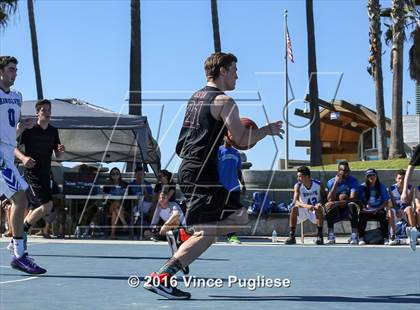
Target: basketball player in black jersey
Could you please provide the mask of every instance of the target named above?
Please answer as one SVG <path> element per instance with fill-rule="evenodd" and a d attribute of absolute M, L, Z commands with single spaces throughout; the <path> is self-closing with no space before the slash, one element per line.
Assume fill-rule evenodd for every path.
<path fill-rule="evenodd" d="M 228 129 L 233 139 L 239 146 L 246 147 L 255 143 L 269 135 L 277 135 L 281 137 L 282 129 L 282 124 L 279 120 L 257 129 L 251 130 L 246 128 L 241 124 L 239 111 L 235 101 L 223 92 L 235 89 L 237 77 L 237 58 L 232 54 L 219 52 L 209 56 L 205 62 L 204 67 L 207 79 L 207 85 L 192 95 L 187 106 L 183 124 L 176 147 L 176 152 L 182 159 L 178 174 L 179 184 L 188 201 L 187 206 L 186 219 L 188 227 L 193 228 L 193 234 L 189 239 L 182 243 L 173 256 L 158 271 L 151 274 L 151 278 L 155 280 L 145 284 L 144 288 L 169 299 L 189 299 L 191 295 L 171 285 L 170 278 L 183 268 L 190 264 L 208 249 L 218 235 L 223 235 L 237 230 L 236 226 L 246 224 L 248 219 L 246 209 L 236 204 L 229 204 L 227 191 L 218 181 L 217 158 L 218 150 Z"/>

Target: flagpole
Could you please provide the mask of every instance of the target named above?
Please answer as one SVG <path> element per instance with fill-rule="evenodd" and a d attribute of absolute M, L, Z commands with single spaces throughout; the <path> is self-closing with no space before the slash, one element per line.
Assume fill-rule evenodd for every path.
<path fill-rule="evenodd" d="M 288 12 L 286 9 L 284 12 L 285 21 L 284 32 L 285 54 L 285 170 L 289 169 L 288 168 L 289 158 L 289 122 L 288 117 L 289 119 L 288 106 L 288 56 L 287 35 L 287 18 Z"/>

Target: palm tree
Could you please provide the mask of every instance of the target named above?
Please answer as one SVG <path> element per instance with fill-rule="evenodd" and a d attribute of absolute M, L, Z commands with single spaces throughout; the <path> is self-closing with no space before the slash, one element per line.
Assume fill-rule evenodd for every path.
<path fill-rule="evenodd" d="M 28 11 L 30 30 L 31 36 L 32 50 L 34 66 L 36 82 L 38 100 L 43 99 L 43 95 L 41 75 L 40 69 L 39 58 L 37 38 L 35 21 L 34 12 L 33 0 L 28 0 L 27 3 L 28 7 Z"/>
<path fill-rule="evenodd" d="M 217 0 L 211 0 L 211 8 L 212 18 L 213 32 L 214 44 L 214 48 L 215 52 L 221 52 L 221 42 L 219 28 L 218 10 L 217 7 Z"/>
<path fill-rule="evenodd" d="M 15 13 L 17 9 L 18 4 L 18 0 L 0 0 L 0 29 L 6 27 L 11 15 Z"/>
<path fill-rule="evenodd" d="M 368 0 L 368 13 L 370 26 L 369 27 L 370 56 L 369 59 L 370 66 L 367 71 L 372 75 L 375 84 L 376 104 L 377 142 L 378 156 L 380 160 L 387 159 L 386 148 L 385 121 L 384 99 L 383 88 L 382 61 L 382 47 L 381 36 L 382 34 L 380 20 L 380 7 L 379 0 Z"/>
<path fill-rule="evenodd" d="M 417 109 L 417 113 L 420 113 L 419 109 L 420 101 L 420 21 L 411 35 L 413 39 L 413 45 L 410 49 L 409 54 L 409 67 L 410 75 L 411 79 L 416 82 L 416 87 Z"/>
<path fill-rule="evenodd" d="M 391 16 L 393 20 L 392 33 L 392 43 L 391 58 L 393 74 L 392 99 L 392 110 L 391 133 L 391 142 L 389 154 L 389 158 L 401 158 L 406 157 L 404 149 L 402 119 L 402 101 L 403 79 L 403 51 L 405 31 L 404 30 L 405 21 L 404 0 L 392 0 Z"/>
<path fill-rule="evenodd" d="M 411 37 L 413 41 L 413 44 L 409 51 L 409 66 L 410 78 L 416 82 L 416 109 L 418 114 L 420 114 L 420 0 L 415 0 L 417 1 L 412 2 L 409 8 L 409 16 L 412 23 L 415 24 L 415 29 L 411 32 Z"/>
<path fill-rule="evenodd" d="M 309 96 L 311 117 L 310 134 L 310 149 L 311 147 L 310 158 L 311 166 L 317 166 L 322 165 L 322 153 L 320 133 L 320 116 L 318 102 L 317 68 L 316 57 L 315 31 L 314 27 L 313 6 L 313 0 L 306 0 L 307 35 L 308 53 L 308 65 L 309 87 Z"/>
<path fill-rule="evenodd" d="M 142 115 L 141 100 L 142 100 L 141 91 L 141 30 L 140 7 L 140 0 L 131 0 L 131 34 L 130 57 L 130 77 L 129 100 L 129 114 L 136 115 Z"/>

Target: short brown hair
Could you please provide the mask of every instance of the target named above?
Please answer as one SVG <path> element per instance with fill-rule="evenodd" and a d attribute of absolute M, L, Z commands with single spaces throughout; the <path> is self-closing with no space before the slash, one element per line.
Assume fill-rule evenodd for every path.
<path fill-rule="evenodd" d="M 35 103 L 35 108 L 36 112 L 39 112 L 41 108 L 43 105 L 47 105 L 51 106 L 51 102 L 49 100 L 45 99 L 37 101 L 36 105 Z"/>
<path fill-rule="evenodd" d="M 220 70 L 223 66 L 226 70 L 233 62 L 237 62 L 237 57 L 234 55 L 230 53 L 217 52 L 212 54 L 205 60 L 204 67 L 207 79 L 217 79 L 220 74 Z"/>
<path fill-rule="evenodd" d="M 16 58 L 12 56 L 0 56 L 0 69 L 4 69 L 9 63 L 14 63 L 16 66 L 18 63 L 18 62 Z"/>
<path fill-rule="evenodd" d="M 400 169 L 396 171 L 395 176 L 402 175 L 400 176 L 405 176 L 406 172 L 404 169 Z"/>
<path fill-rule="evenodd" d="M 310 176 L 311 174 L 310 169 L 306 166 L 300 166 L 302 167 L 298 167 L 297 170 L 298 173 L 301 173 L 306 176 Z"/>

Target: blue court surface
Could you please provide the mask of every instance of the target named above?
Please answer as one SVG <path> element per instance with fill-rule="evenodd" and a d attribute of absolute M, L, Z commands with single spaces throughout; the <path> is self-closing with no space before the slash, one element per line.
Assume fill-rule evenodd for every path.
<path fill-rule="evenodd" d="M 247 242 L 240 245 L 229 245 L 222 243 L 214 245 L 190 266 L 192 278 L 187 279 L 221 287 L 208 287 L 186 288 L 181 274 L 178 278 L 179 287 L 192 293 L 192 300 L 174 301 L 164 299 L 143 289 L 144 277 L 161 266 L 169 257 L 169 249 L 165 243 L 114 241 L 89 241 L 69 240 L 41 242 L 30 240 L 29 252 L 40 265 L 49 270 L 45 275 L 35 277 L 18 272 L 9 267 L 9 253 L 6 249 L 6 239 L 1 239 L 0 262 L 0 309 L 7 309 L 201 309 L 382 309 L 420 309 L 420 247 L 414 253 L 406 246 L 391 247 L 381 246 L 349 246 L 345 245 L 323 246 L 302 245 L 288 246 L 267 242 Z M 128 280 L 130 276 L 139 276 L 140 286 L 136 288 L 129 287 Z M 284 279 L 290 280 L 290 287 L 261 287 L 275 284 L 279 286 L 287 283 Z M 261 286 L 252 290 L 254 285 Z"/>

